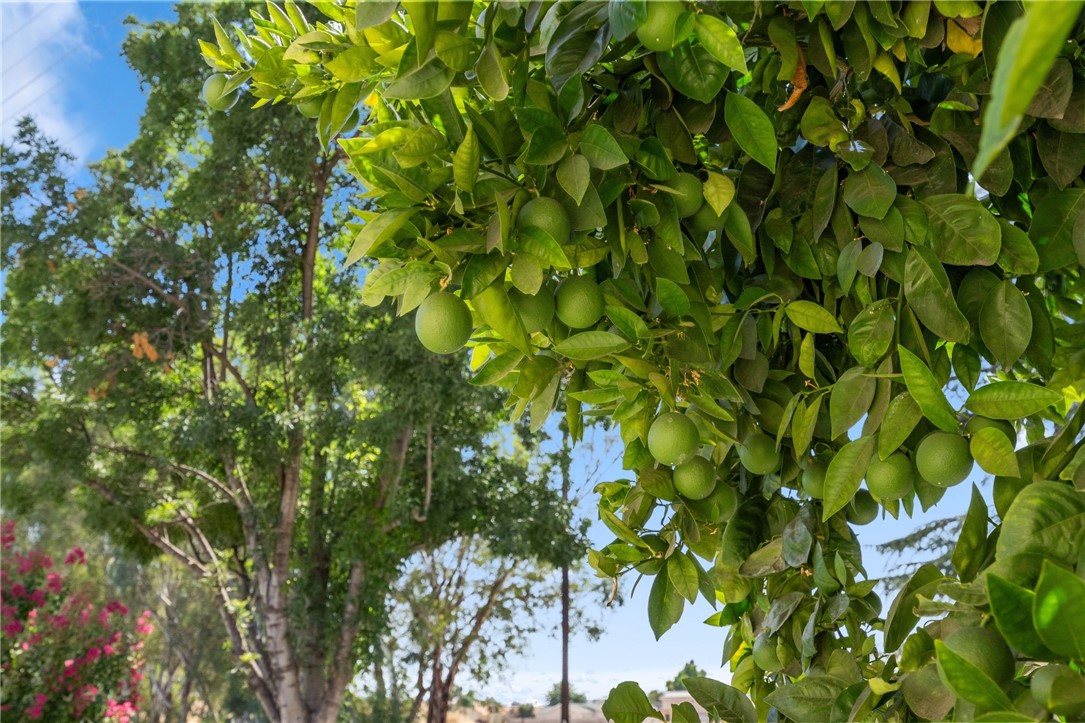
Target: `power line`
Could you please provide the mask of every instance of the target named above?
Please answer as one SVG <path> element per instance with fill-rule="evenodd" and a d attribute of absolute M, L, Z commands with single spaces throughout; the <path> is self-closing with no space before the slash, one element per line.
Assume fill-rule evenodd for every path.
<path fill-rule="evenodd" d="M 5 94 L 6 96 L 5 100 L 9 102 L 13 98 L 54 68 L 60 63 L 69 57 L 73 53 L 75 49 L 73 48 L 57 58 L 54 62 L 27 81 L 15 91 L 9 95 Z"/>
<path fill-rule="evenodd" d="M 4 35 L 3 41 L 6 42 L 24 29 L 40 15 L 50 9 L 48 3 L 43 3 L 43 8 L 33 14 L 15 30 Z"/>
<path fill-rule="evenodd" d="M 22 104 L 17 112 L 8 113 L 5 108 L 4 113 L 6 117 L 16 117 L 22 114 L 28 110 L 40 99 L 57 87 L 57 85 L 61 82 L 59 78 L 57 78 L 43 91 L 29 101 Z"/>

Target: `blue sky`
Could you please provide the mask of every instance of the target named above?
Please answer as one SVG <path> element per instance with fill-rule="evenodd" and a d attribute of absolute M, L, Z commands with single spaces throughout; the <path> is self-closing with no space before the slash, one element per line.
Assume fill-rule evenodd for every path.
<path fill-rule="evenodd" d="M 119 53 L 127 31 L 122 22 L 131 15 L 145 21 L 173 18 L 172 5 L 158 2 L 4 3 L 0 4 L 3 37 L 2 132 L 7 139 L 18 115 L 34 114 L 42 127 L 76 155 L 81 165 L 101 158 L 108 148 L 124 146 L 135 138 L 145 95 Z M 682 621 L 657 642 L 649 629 L 646 612 L 647 585 L 642 585 L 623 607 L 601 613 L 608 632 L 595 643 L 578 635 L 571 650 L 572 685 L 592 697 L 603 697 L 615 683 L 630 679 L 639 681 L 645 689 L 659 688 L 691 658 L 712 675 L 726 677 L 719 664 L 724 632 L 701 624 L 713 611 L 702 599 L 687 611 Z M 511 662 L 510 668 L 483 686 L 464 680 L 464 686 L 505 701 L 539 700 L 560 676 L 560 645 L 555 637 L 541 633 L 532 640 L 527 654 Z M 860 530 L 866 566 L 872 576 L 880 576 L 888 564 L 872 546 L 905 535 L 922 522 L 963 513 L 968 507 L 969 483 L 951 489 L 937 509 L 910 520 L 878 520 Z M 606 451 L 601 439 L 597 444 L 580 449 L 574 469 L 583 475 L 599 466 L 599 479 L 612 479 L 624 476 L 617 461 L 619 450 Z M 601 523 L 595 523 L 591 532 L 594 544 L 605 545 L 613 538 Z M 594 521 L 594 499 L 588 488 L 580 512 Z M 990 485 L 980 485 L 989 501 Z"/>

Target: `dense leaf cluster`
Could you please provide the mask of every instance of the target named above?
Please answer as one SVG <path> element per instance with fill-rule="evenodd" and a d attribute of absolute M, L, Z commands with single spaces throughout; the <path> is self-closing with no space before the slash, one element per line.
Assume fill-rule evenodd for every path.
<path fill-rule="evenodd" d="M 575 435 L 585 414 L 616 422 L 632 478 L 600 485 L 600 514 L 616 538 L 589 558 L 600 576 L 653 575 L 647 611 L 658 636 L 700 595 L 725 607 L 708 622 L 728 628 L 723 657 L 732 664 L 731 687 L 701 677 L 686 681 L 692 695 L 718 718 L 753 721 L 771 708 L 795 721 L 900 717 L 1039 716 L 1080 706 L 1080 672 L 1026 693 L 1033 660 L 1083 661 L 1081 619 L 1066 601 L 1081 599 L 1085 502 L 1083 281 L 1085 250 L 1085 72 L 1081 4 L 950 1 L 887 2 L 405 2 L 314 2 L 317 12 L 270 4 L 250 27 L 203 42 L 205 56 L 230 92 L 243 86 L 262 103 L 292 103 L 313 119 L 322 142 L 338 139 L 349 169 L 379 208 L 361 215 L 347 262 L 374 257 L 364 295 L 370 304 L 392 297 L 405 315 L 437 291 L 454 292 L 475 314 L 470 360 L 475 382 L 505 388 L 515 418 L 527 414 L 537 429 L 560 404 Z M 920 568 L 885 614 L 865 574 L 852 525 L 931 506 L 972 471 L 974 461 L 996 478 L 994 529 L 982 496 L 973 500 L 948 571 Z M 681 465 L 695 452 L 711 461 L 717 488 L 702 501 L 681 496 L 663 459 Z M 623 683 L 604 711 L 615 721 L 639 721 L 654 713 L 642 691 Z M 678 411 L 696 427 L 692 447 L 683 432 L 649 434 L 660 414 Z M 1015 651 L 1008 674 L 990 663 L 1009 653 Z M 949 614 L 915 631 L 921 616 Z"/>

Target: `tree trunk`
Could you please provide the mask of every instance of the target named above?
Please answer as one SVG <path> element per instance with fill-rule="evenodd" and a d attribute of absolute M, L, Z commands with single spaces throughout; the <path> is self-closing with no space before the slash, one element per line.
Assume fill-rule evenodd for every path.
<path fill-rule="evenodd" d="M 569 567 L 566 563 L 562 568 L 561 598 L 562 614 L 561 632 L 562 640 L 562 676 L 560 701 L 561 707 L 561 723 L 569 723 L 571 715 L 570 706 L 569 666 L 570 604 Z M 567 432 L 563 437 L 562 480 L 562 501 L 567 503 L 570 483 L 569 478 L 569 438 Z"/>
<path fill-rule="evenodd" d="M 444 679 L 443 668 L 440 659 L 441 652 L 439 647 L 434 651 L 431 673 L 431 683 L 429 691 L 429 698 L 427 712 L 427 723 L 445 723 L 449 712 L 449 690 Z"/>

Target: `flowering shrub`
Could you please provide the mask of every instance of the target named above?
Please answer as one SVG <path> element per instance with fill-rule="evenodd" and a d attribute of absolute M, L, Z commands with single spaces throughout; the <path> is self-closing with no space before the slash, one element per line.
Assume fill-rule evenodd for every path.
<path fill-rule="evenodd" d="M 104 720 L 133 721 L 138 708 L 142 639 L 152 631 L 147 610 L 133 621 L 128 609 L 115 599 L 103 605 L 96 603 L 86 586 L 76 583 L 76 568 L 86 564 L 86 555 L 77 547 L 70 551 L 61 567 L 55 566 L 51 557 L 38 550 L 23 551 L 16 547 L 15 522 L 5 520 L 0 528 L 3 557 L 0 567 L 0 626 L 2 633 L 2 688 L 0 695 L 0 715 L 21 719 L 49 721 Z"/>

